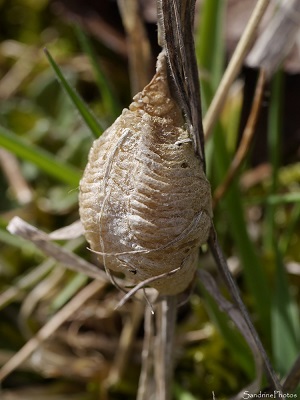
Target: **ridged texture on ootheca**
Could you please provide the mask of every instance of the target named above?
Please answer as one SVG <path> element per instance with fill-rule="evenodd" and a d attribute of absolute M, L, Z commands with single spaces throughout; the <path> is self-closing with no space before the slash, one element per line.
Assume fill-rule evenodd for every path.
<path fill-rule="evenodd" d="M 206 242 L 210 230 L 212 213 L 210 186 L 201 167 L 200 160 L 195 155 L 191 142 L 184 142 L 188 137 L 180 111 L 169 92 L 164 54 L 158 58 L 157 72 L 152 81 L 142 91 L 134 97 L 134 101 L 102 136 L 94 142 L 89 155 L 89 160 L 80 184 L 80 216 L 85 229 L 87 239 L 92 249 L 106 254 L 102 259 L 108 269 L 122 272 L 136 283 L 179 267 L 182 268 L 174 274 L 156 281 L 151 285 L 164 294 L 175 294 L 181 292 L 191 283 L 196 269 L 199 246 Z"/>

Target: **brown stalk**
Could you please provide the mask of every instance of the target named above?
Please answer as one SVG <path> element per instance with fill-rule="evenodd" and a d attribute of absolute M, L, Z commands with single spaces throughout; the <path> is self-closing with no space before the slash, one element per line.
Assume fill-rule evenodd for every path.
<path fill-rule="evenodd" d="M 0 165 L 7 179 L 9 185 L 17 200 L 21 204 L 25 204 L 29 203 L 32 199 L 32 193 L 31 189 L 22 174 L 21 170 L 20 165 L 16 157 L 11 153 L 3 149 L 0 149 Z"/>
<path fill-rule="evenodd" d="M 255 379 L 251 384 L 244 388 L 240 391 L 240 397 L 236 396 L 234 397 L 240 399 L 242 394 L 247 390 L 251 393 L 256 393 L 259 389 L 261 381 L 263 369 L 263 361 L 259 350 L 245 321 L 239 309 L 227 300 L 220 292 L 214 279 L 207 271 L 203 270 L 199 270 L 200 279 L 205 289 L 215 300 L 221 310 L 226 313 L 231 320 L 232 320 L 240 332 L 244 337 L 250 348 L 252 353 L 256 368 L 256 375 Z"/>
<path fill-rule="evenodd" d="M 109 386 L 115 384 L 121 380 L 126 370 L 131 353 L 136 334 L 142 320 L 145 308 L 144 304 L 138 301 L 134 303 L 133 308 L 131 315 L 126 318 L 121 334 L 115 358 L 108 377 L 107 381 Z"/>
<path fill-rule="evenodd" d="M 118 4 L 125 30 L 127 35 L 128 53 L 129 69 L 132 95 L 134 95 L 145 87 L 150 79 L 150 71 L 149 66 L 151 63 L 151 54 L 149 42 L 139 10 L 139 2 L 136 0 L 118 0 Z"/>
<path fill-rule="evenodd" d="M 154 355 L 154 364 L 156 387 L 156 399 L 163 400 L 172 399 L 171 391 L 173 378 L 174 350 L 174 339 L 175 335 L 174 332 L 176 323 L 177 307 L 177 296 L 165 296 L 157 306 L 156 317 L 157 334 L 155 338 Z"/>
<path fill-rule="evenodd" d="M 264 70 L 261 70 L 259 76 L 257 84 L 250 114 L 245 128 L 242 137 L 239 147 L 233 159 L 225 177 L 222 182 L 215 191 L 213 198 L 213 208 L 217 205 L 228 189 L 231 183 L 238 172 L 241 165 L 247 155 L 248 151 L 250 147 L 254 136 L 256 124 L 259 116 L 262 101 L 263 97 L 264 88 L 266 77 Z"/>
<path fill-rule="evenodd" d="M 233 279 L 228 267 L 225 257 L 218 241 L 216 232 L 213 226 L 211 232 L 208 242 L 209 247 L 215 260 L 219 270 L 224 280 L 233 299 L 241 313 L 248 327 L 254 341 L 254 342 L 262 356 L 267 377 L 271 387 L 277 390 L 281 391 L 282 389 L 280 383 L 274 370 L 271 364 L 267 354 L 262 344 L 254 326 L 250 318 L 247 310 L 242 300 L 238 289 Z"/>
<path fill-rule="evenodd" d="M 10 222 L 7 228 L 10 233 L 18 235 L 23 238 L 32 242 L 45 254 L 50 257 L 51 257 L 65 265 L 70 269 L 87 275 L 89 277 L 107 282 L 108 277 L 102 270 L 66 249 L 51 242 L 51 237 L 44 232 L 41 231 L 24 221 L 18 217 L 14 217 Z"/>
<path fill-rule="evenodd" d="M 292 393 L 298 386 L 300 381 L 300 355 L 299 355 L 294 363 L 294 364 L 290 371 L 287 375 L 283 384 L 283 388 L 284 392 L 288 393 Z"/>
<path fill-rule="evenodd" d="M 203 169 L 205 170 L 204 145 L 201 106 L 199 80 L 195 52 L 193 33 L 194 19 L 195 0 L 187 0 L 183 2 L 176 0 L 172 0 L 166 1 L 158 0 L 158 22 L 164 37 L 164 48 L 166 52 L 169 66 L 170 74 L 173 79 L 174 95 L 183 111 L 186 119 L 187 126 L 194 143 L 195 152 L 200 158 L 203 164 Z"/>
<path fill-rule="evenodd" d="M 269 79 L 279 67 L 281 62 L 285 59 L 297 41 L 297 38 L 299 34 L 300 12 L 300 0 L 290 0 L 288 1 L 279 2 L 277 11 L 272 19 L 271 19 L 266 28 L 260 36 L 253 47 L 246 60 L 246 64 L 252 67 L 262 67 L 266 72 L 267 78 Z"/>
<path fill-rule="evenodd" d="M 147 400 L 149 399 L 152 387 L 151 386 L 152 380 L 153 358 L 153 354 L 152 350 L 154 347 L 154 331 L 153 316 L 152 311 L 150 307 L 146 307 L 145 311 L 144 330 L 144 336 L 142 354 L 142 366 L 140 374 L 138 389 L 137 400 Z"/>
<path fill-rule="evenodd" d="M 222 108 L 231 85 L 240 70 L 242 64 L 255 38 L 257 29 L 266 10 L 270 3 L 270 0 L 258 0 L 252 14 L 241 38 L 229 63 L 207 112 L 204 118 L 203 123 L 206 141 L 211 133 L 214 125 L 217 120 Z"/>

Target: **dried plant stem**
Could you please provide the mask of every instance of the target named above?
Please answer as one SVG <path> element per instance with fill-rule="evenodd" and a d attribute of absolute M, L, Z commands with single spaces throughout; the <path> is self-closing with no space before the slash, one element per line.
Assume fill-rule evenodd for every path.
<path fill-rule="evenodd" d="M 152 350 L 154 347 L 154 335 L 153 316 L 152 311 L 150 307 L 146 307 L 145 311 L 144 330 L 144 337 L 142 355 L 142 365 L 139 382 L 138 389 L 137 400 L 148 400 L 152 389 L 151 384 L 153 380 L 152 378 L 153 362 L 153 354 Z"/>
<path fill-rule="evenodd" d="M 240 395 L 247 390 L 251 393 L 256 393 L 260 386 L 262 376 L 263 368 L 263 363 L 260 351 L 257 346 L 253 338 L 248 326 L 239 309 L 222 296 L 218 288 L 216 283 L 211 275 L 207 271 L 203 270 L 199 270 L 198 274 L 203 285 L 208 292 L 215 300 L 221 310 L 227 314 L 232 321 L 233 321 L 240 332 L 244 337 L 250 348 L 252 352 L 255 363 L 256 369 L 256 376 L 254 381 L 240 392 Z M 242 398 L 237 396 L 234 398 Z"/>
<path fill-rule="evenodd" d="M 40 57 L 40 52 L 33 46 L 29 46 L 25 44 L 15 43 L 14 45 L 15 49 L 14 49 L 13 53 L 16 58 L 16 62 L 14 64 L 5 75 L 1 77 L 0 82 L 0 96 L 1 102 L 11 98 L 17 91 L 18 89 L 28 77 L 39 61 Z M 11 53 L 13 45 L 7 44 L 3 41 L 2 43 L 1 54 L 6 54 L 6 58 Z M 6 47 L 10 49 L 8 54 Z"/>
<path fill-rule="evenodd" d="M 64 264 L 70 269 L 96 279 L 108 281 L 107 275 L 100 269 L 96 266 L 88 262 L 72 253 L 65 248 L 59 246 L 51 242 L 51 236 L 48 235 L 29 224 L 18 217 L 14 217 L 10 222 L 7 229 L 10 233 L 18 235 L 27 240 L 32 242 L 47 255 Z"/>
<path fill-rule="evenodd" d="M 213 126 L 216 121 L 221 110 L 231 85 L 238 73 L 250 47 L 254 40 L 258 26 L 271 0 L 258 0 L 252 14 L 241 38 L 230 61 L 207 112 L 203 120 L 204 133 L 207 140 L 211 133 Z"/>
<path fill-rule="evenodd" d="M 157 0 L 158 10 L 158 23 L 163 36 L 163 45 L 167 56 L 170 74 L 173 79 L 174 87 L 173 94 L 182 110 L 185 116 L 188 129 L 194 144 L 195 152 L 200 158 L 205 172 L 204 140 L 203 134 L 200 91 L 198 73 L 194 45 L 193 33 L 195 0 L 171 0 L 165 1 L 161 0 Z"/>
<path fill-rule="evenodd" d="M 245 306 L 241 298 L 240 294 L 236 285 L 230 273 L 226 260 L 224 256 L 221 248 L 218 241 L 215 229 L 212 227 L 211 234 L 208 243 L 211 251 L 216 262 L 220 272 L 223 277 L 225 282 L 232 297 L 236 303 L 241 313 L 244 318 L 255 343 L 259 350 L 263 359 L 268 380 L 272 388 L 281 391 L 282 389 L 278 379 L 274 370 L 271 364 L 264 348 L 257 333 L 249 316 Z"/>
<path fill-rule="evenodd" d="M 21 332 L 24 337 L 30 339 L 33 335 L 33 331 L 29 321 L 31 317 L 39 302 L 46 298 L 51 292 L 57 288 L 59 284 L 62 280 L 66 273 L 67 269 L 61 266 L 62 265 L 57 265 L 46 278 L 45 278 L 34 287 L 27 295 L 23 300 L 21 306 L 18 317 L 18 325 Z"/>
<path fill-rule="evenodd" d="M 101 290 L 105 289 L 106 282 L 93 281 L 83 289 L 64 307 L 59 311 L 39 330 L 37 334 L 24 345 L 0 370 L 0 382 L 4 379 L 29 357 L 40 345 L 44 341 L 50 337 L 65 321 L 69 318 L 89 299 Z"/>
<path fill-rule="evenodd" d="M 171 392 L 173 373 L 173 368 L 174 360 L 173 362 L 174 343 L 175 329 L 177 310 L 177 296 L 165 296 L 158 305 L 156 313 L 156 320 L 157 334 L 155 339 L 154 356 L 154 367 L 156 387 L 156 393 L 155 400 L 171 400 Z"/>
<path fill-rule="evenodd" d="M 134 288 L 129 291 L 119 302 L 116 306 L 115 308 L 117 309 L 121 307 L 138 291 L 143 288 L 160 279 L 170 276 L 174 274 L 180 270 L 180 267 L 165 273 L 149 278 L 141 282 L 134 286 Z"/>
<path fill-rule="evenodd" d="M 285 380 L 283 384 L 283 388 L 284 392 L 288 393 L 292 393 L 298 386 L 300 381 L 300 355 L 299 355 L 294 363 L 294 364 L 290 371 L 286 377 Z"/>
<path fill-rule="evenodd" d="M 114 361 L 108 379 L 108 385 L 113 385 L 120 381 L 126 369 L 128 361 L 136 334 L 138 328 L 139 328 L 144 313 L 145 305 L 141 302 L 138 301 L 133 304 L 133 310 L 130 316 L 126 320 L 123 327 L 119 342 L 119 344 Z"/>
<path fill-rule="evenodd" d="M 12 190 L 17 200 L 21 204 L 25 204 L 29 203 L 32 199 L 32 192 L 30 187 L 23 176 L 21 170 L 19 163 L 16 157 L 11 153 L 1 148 L 0 149 L 0 166 L 3 171 Z"/>
<path fill-rule="evenodd" d="M 276 13 L 269 23 L 267 27 L 260 36 L 248 56 L 246 62 L 248 66 L 255 67 L 260 67 L 264 69 L 268 78 L 270 78 L 286 57 L 294 45 L 297 40 L 297 35 L 299 34 L 300 12 L 300 0 L 278 1 L 278 8 Z"/>
<path fill-rule="evenodd" d="M 118 4 L 122 19 L 127 35 L 128 51 L 129 67 L 131 86 L 132 95 L 135 95 L 139 91 L 143 89 L 150 80 L 150 68 L 151 54 L 149 41 L 141 18 L 139 12 L 139 4 L 138 0 L 132 0 L 128 1 L 124 0 L 118 0 Z"/>
<path fill-rule="evenodd" d="M 266 78 L 264 70 L 261 70 L 259 76 L 254 97 L 250 114 L 245 128 L 243 133 L 241 142 L 227 173 L 227 174 L 220 185 L 216 190 L 213 197 L 213 207 L 215 207 L 224 195 L 228 189 L 232 181 L 236 175 L 241 165 L 247 154 L 253 138 L 254 136 L 255 128 L 259 115 L 259 113 L 263 97 L 263 92 Z"/>

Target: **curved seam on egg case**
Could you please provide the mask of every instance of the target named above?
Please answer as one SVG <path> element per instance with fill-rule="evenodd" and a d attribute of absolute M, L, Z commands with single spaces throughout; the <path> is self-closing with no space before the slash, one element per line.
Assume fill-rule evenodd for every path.
<path fill-rule="evenodd" d="M 175 244 L 186 238 L 189 233 L 191 233 L 196 226 L 200 221 L 202 214 L 204 213 L 208 215 L 210 219 L 211 219 L 209 215 L 205 210 L 201 210 L 189 225 L 189 226 L 182 231 L 177 237 L 168 243 L 156 249 L 147 249 L 131 250 L 123 252 L 117 252 L 109 253 L 101 252 L 88 248 L 90 251 L 96 254 L 103 256 L 115 256 L 135 254 L 141 253 L 143 254 L 147 254 L 163 250 L 167 248 L 171 247 Z M 125 261 L 119 260 L 123 262 Z"/>

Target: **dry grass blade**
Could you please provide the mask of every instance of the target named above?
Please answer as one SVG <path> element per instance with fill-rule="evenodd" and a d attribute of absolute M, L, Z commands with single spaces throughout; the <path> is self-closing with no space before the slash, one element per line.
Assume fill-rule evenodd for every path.
<path fill-rule="evenodd" d="M 109 376 L 107 380 L 108 386 L 113 385 L 121 380 L 126 369 L 132 348 L 133 342 L 135 338 L 137 330 L 139 327 L 142 320 L 145 308 L 144 304 L 140 302 L 134 302 L 133 309 L 131 315 L 127 317 L 121 333 L 119 344 L 117 349 L 115 359 L 111 368 Z"/>
<path fill-rule="evenodd" d="M 289 1 L 281 2 L 277 11 L 274 17 L 270 22 L 265 30 L 259 38 L 248 56 L 246 60 L 247 64 L 252 67 L 260 67 L 265 70 L 268 78 L 277 70 L 280 64 L 288 54 L 296 41 L 299 30 L 300 18 L 300 0 L 291 0 Z"/>
<path fill-rule="evenodd" d="M 70 269 L 84 274 L 92 278 L 108 281 L 108 277 L 104 272 L 94 265 L 77 256 L 69 251 L 57 245 L 50 242 L 51 238 L 45 233 L 32 226 L 18 217 L 14 217 L 10 222 L 7 228 L 10 233 L 18 235 L 34 243 L 38 247 L 47 255 L 64 264 Z"/>
<path fill-rule="evenodd" d="M 166 52 L 169 65 L 170 73 L 174 81 L 175 88 L 174 93 L 180 106 L 184 113 L 189 131 L 194 143 L 195 152 L 200 156 L 204 170 L 205 170 L 204 141 L 203 137 L 202 116 L 201 110 L 199 81 L 194 46 L 193 32 L 195 0 L 189 0 L 182 2 L 177 0 L 167 1 L 158 0 L 158 22 L 163 35 L 163 46 Z"/>
<path fill-rule="evenodd" d="M 295 392 L 299 387 L 300 379 L 300 355 L 299 355 L 293 365 L 289 372 L 283 381 L 282 390 L 283 388 L 283 393 L 287 394 L 291 394 Z M 263 392 L 265 396 L 263 397 L 271 397 L 274 393 L 273 388 L 272 388 L 267 387 Z M 295 398 L 297 398 L 297 394 L 295 393 Z"/>
<path fill-rule="evenodd" d="M 180 270 L 180 267 L 169 272 L 158 275 L 155 276 L 141 282 L 132 288 L 120 301 L 116 306 L 115 308 L 117 309 L 122 307 L 136 292 L 145 287 L 153 282 L 157 281 L 157 280 L 165 278 L 174 274 Z"/>
<path fill-rule="evenodd" d="M 196 149 L 196 154 L 199 154 L 202 161 L 203 170 L 206 171 L 204 145 L 205 141 L 202 120 L 202 111 L 201 104 L 200 87 L 198 69 L 195 50 L 194 35 L 194 26 L 195 0 L 186 0 L 184 8 L 182 4 L 183 19 L 183 25 L 185 32 L 184 36 L 187 60 L 187 75 L 189 84 L 188 85 L 189 103 L 191 111 L 191 117 L 193 132 L 195 137 Z"/>
<path fill-rule="evenodd" d="M 18 89 L 22 84 L 28 77 L 32 72 L 36 65 L 40 56 L 39 51 L 33 47 L 22 45 L 21 49 L 18 48 L 19 44 L 15 42 L 7 40 L 2 42 L 2 47 L 1 51 L 5 53 L 9 47 L 8 53 L 18 58 L 14 65 L 10 69 L 0 80 L 0 99 L 4 101 L 12 97 L 16 93 Z"/>
<path fill-rule="evenodd" d="M 80 237 L 84 234 L 84 232 L 82 224 L 80 220 L 78 220 L 69 225 L 54 231 L 49 234 L 49 238 L 52 240 L 68 240 Z"/>
<path fill-rule="evenodd" d="M 243 133 L 241 142 L 227 173 L 227 174 L 220 185 L 216 190 L 213 197 L 213 207 L 215 207 L 226 192 L 237 173 L 243 161 L 247 155 L 249 149 L 252 142 L 255 131 L 256 124 L 258 119 L 261 105 L 263 97 L 263 93 L 265 82 L 265 72 L 261 69 L 259 76 L 251 110 L 246 126 Z"/>
<path fill-rule="evenodd" d="M 16 157 L 11 153 L 1 148 L 0 149 L 0 164 L 2 169 L 13 192 L 16 198 L 20 204 L 25 204 L 29 203 L 32 199 L 32 193 L 31 189 L 21 173 L 21 169 Z"/>
<path fill-rule="evenodd" d="M 177 310 L 177 296 L 165 296 L 157 306 L 156 317 L 157 334 L 155 339 L 154 356 L 154 366 L 156 386 L 156 392 L 155 399 L 163 400 L 167 400 L 171 399 L 171 392 L 173 372 L 174 356 L 174 343 L 175 329 Z"/>
<path fill-rule="evenodd" d="M 26 338 L 30 338 L 32 335 L 32 331 L 29 323 L 28 322 L 39 302 L 49 294 L 57 286 L 64 276 L 67 270 L 61 266 L 56 266 L 47 277 L 37 284 L 28 294 L 22 302 L 22 303 L 18 317 L 19 326 L 22 333 Z"/>
<path fill-rule="evenodd" d="M 298 387 L 300 380 L 300 355 L 299 355 L 290 371 L 286 377 L 283 384 L 283 391 L 286 393 L 291 393 Z"/>
<path fill-rule="evenodd" d="M 275 389 L 280 391 L 282 390 L 281 385 L 273 368 L 271 364 L 267 354 L 264 348 L 249 316 L 245 306 L 242 300 L 237 287 L 231 275 L 221 248 L 217 238 L 216 233 L 213 226 L 211 233 L 208 243 L 211 251 L 214 257 L 220 272 L 223 277 L 225 282 L 232 297 L 236 303 L 247 325 L 255 343 L 260 352 L 263 359 L 266 373 L 271 387 Z"/>
<path fill-rule="evenodd" d="M 258 26 L 271 0 L 258 0 L 252 14 L 241 38 L 229 63 L 207 112 L 204 118 L 203 123 L 205 138 L 207 140 L 211 133 L 214 125 L 222 108 L 231 85 L 238 73 L 250 47 L 254 40 Z"/>
<path fill-rule="evenodd" d="M 148 306 L 145 310 L 144 331 L 144 335 L 142 355 L 142 366 L 140 374 L 138 389 L 137 400 L 148 400 L 152 391 L 153 382 L 152 378 L 153 362 L 153 354 L 152 350 L 154 347 L 154 328 L 152 319 L 153 315 L 150 308 Z"/>
<path fill-rule="evenodd" d="M 20 351 L 15 354 L 0 370 L 0 382 L 4 379 L 29 357 L 37 349 L 41 343 L 47 339 L 70 317 L 89 299 L 100 291 L 104 289 L 106 285 L 106 282 L 93 281 L 83 289 L 63 308 L 54 315 L 38 332 L 38 333 L 23 346 Z"/>
<path fill-rule="evenodd" d="M 144 25 L 139 12 L 140 10 L 139 2 L 135 0 L 128 1 L 124 0 L 118 0 L 118 4 L 122 19 L 127 35 L 128 51 L 129 67 L 131 86 L 132 95 L 136 94 L 139 91 L 150 81 L 150 71 L 149 67 L 151 63 L 151 54 L 149 40 L 148 40 Z"/>
<path fill-rule="evenodd" d="M 241 394 L 247 390 L 252 393 L 254 393 L 259 389 L 262 377 L 263 368 L 263 364 L 261 355 L 259 350 L 253 338 L 248 326 L 245 321 L 239 309 L 234 306 L 224 298 L 217 287 L 216 283 L 210 274 L 203 270 L 199 270 L 200 281 L 204 284 L 205 288 L 215 300 L 221 310 L 225 312 L 234 323 L 244 337 L 250 348 L 252 352 L 255 363 L 256 369 L 256 379 L 248 386 L 241 391 L 235 398 L 240 399 Z"/>

